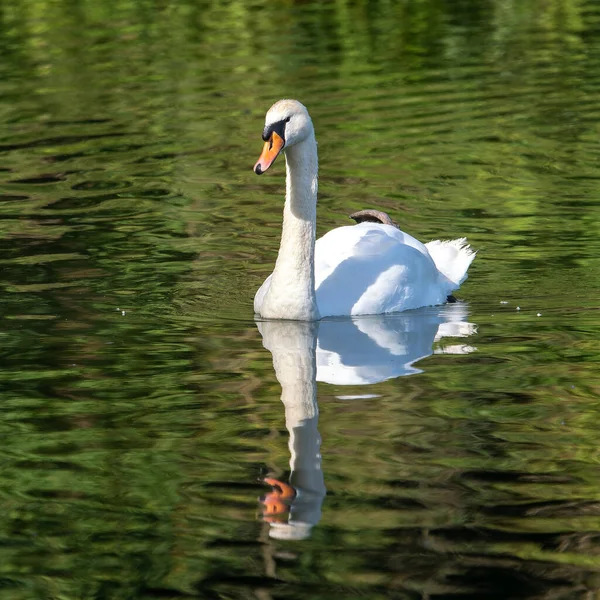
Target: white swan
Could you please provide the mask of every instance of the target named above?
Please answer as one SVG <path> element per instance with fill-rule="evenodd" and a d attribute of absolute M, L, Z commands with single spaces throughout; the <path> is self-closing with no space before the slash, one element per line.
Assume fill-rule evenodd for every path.
<path fill-rule="evenodd" d="M 265 143 L 262 153 L 253 170 L 259 175 L 268 169 L 283 149 L 286 160 L 286 192 L 281 243 L 274 271 L 265 281 L 256 294 L 254 302 L 255 313 L 264 318 L 302 320 L 316 320 L 320 317 L 386 313 L 445 303 L 450 292 L 458 288 L 467 276 L 467 270 L 475 255 L 464 239 L 424 244 L 395 227 L 384 213 L 365 211 L 357 216 L 358 224 L 334 229 L 315 242 L 318 167 L 317 148 L 313 125 L 307 110 L 299 101 L 279 100 L 267 111 L 263 136 Z"/>

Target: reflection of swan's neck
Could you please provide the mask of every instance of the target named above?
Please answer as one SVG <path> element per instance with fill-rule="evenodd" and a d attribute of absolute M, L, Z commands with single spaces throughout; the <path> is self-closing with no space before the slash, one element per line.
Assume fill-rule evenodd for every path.
<path fill-rule="evenodd" d="M 319 318 L 315 294 L 314 271 L 314 258 L 318 177 L 318 165 L 316 141 L 313 132 L 308 138 L 286 149 L 286 198 L 283 216 L 283 225 L 280 247 L 269 290 L 264 302 L 264 308 L 260 311 L 264 317 L 303 320 L 314 320 Z"/>
<path fill-rule="evenodd" d="M 282 388 L 281 399 L 285 408 L 286 427 L 289 431 L 290 467 L 292 472 L 290 482 L 300 492 L 324 493 L 323 475 L 321 470 L 320 437 L 317 429 L 318 423 L 318 406 L 316 392 L 316 337 L 314 327 L 304 329 L 298 338 L 292 340 L 287 338 L 288 345 L 285 349 L 279 348 L 277 352 L 273 352 L 273 362 L 276 374 Z"/>
<path fill-rule="evenodd" d="M 281 399 L 285 409 L 286 428 L 289 432 L 290 465 L 291 471 L 290 482 L 297 494 L 291 508 L 290 522 L 303 523 L 308 529 L 319 521 L 321 512 L 321 503 L 326 491 L 321 466 L 321 456 L 320 452 L 321 440 L 317 429 L 318 421 L 318 414 L 316 374 L 316 340 L 318 323 L 272 321 L 259 323 L 265 347 L 272 353 L 275 372 L 282 389 Z"/>
<path fill-rule="evenodd" d="M 318 489 L 322 487 L 322 475 L 320 471 L 320 438 L 317 430 L 318 416 L 318 407 L 316 393 L 316 323 L 279 322 L 262 324 L 265 339 L 272 354 L 275 373 L 282 389 L 281 399 L 285 408 L 286 427 L 290 434 L 290 449 L 291 455 L 290 466 L 293 472 L 292 478 L 300 476 L 299 471 L 318 471 Z M 271 337 L 267 334 L 272 326 L 276 336 Z M 313 486 L 310 482 L 306 482 L 310 490 Z"/>

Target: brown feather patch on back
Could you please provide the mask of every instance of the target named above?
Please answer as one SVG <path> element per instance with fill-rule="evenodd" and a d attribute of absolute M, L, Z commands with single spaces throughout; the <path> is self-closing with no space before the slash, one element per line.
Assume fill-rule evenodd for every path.
<path fill-rule="evenodd" d="M 388 214 L 382 211 L 371 209 L 366 209 L 355 212 L 349 216 L 358 223 L 365 222 L 372 222 L 384 224 L 391 225 L 398 228 L 398 225 L 390 218 Z"/>

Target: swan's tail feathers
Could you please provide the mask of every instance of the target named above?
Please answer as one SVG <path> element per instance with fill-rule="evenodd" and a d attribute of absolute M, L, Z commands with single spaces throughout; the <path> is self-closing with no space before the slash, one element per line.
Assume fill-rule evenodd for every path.
<path fill-rule="evenodd" d="M 470 247 L 465 238 L 460 238 L 449 241 L 441 241 L 437 240 L 427 243 L 426 246 L 437 268 L 441 272 L 456 286 L 451 289 L 457 289 L 467 277 L 467 271 L 476 254 Z"/>

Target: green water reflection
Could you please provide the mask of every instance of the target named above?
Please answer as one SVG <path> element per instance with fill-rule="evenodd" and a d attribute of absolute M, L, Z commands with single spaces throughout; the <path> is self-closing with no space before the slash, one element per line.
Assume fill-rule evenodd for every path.
<path fill-rule="evenodd" d="M 334 1 L 330 2 L 250 1 L 0 0 L 0 217 L 1 351 L 0 596 L 8 598 L 303 598 L 594 598 L 600 593 L 598 545 L 600 530 L 598 479 L 600 287 L 600 8 L 594 0 Z M 258 502 L 265 474 L 287 482 L 290 457 L 281 386 L 252 315 L 252 295 L 272 268 L 279 242 L 283 189 L 282 165 L 259 180 L 250 170 L 260 151 L 264 112 L 280 97 L 296 97 L 307 105 L 315 122 L 320 154 L 319 234 L 342 223 L 356 209 L 380 207 L 420 240 L 466 236 L 479 253 L 459 294 L 473 330 L 469 338 L 439 338 L 416 367 L 424 372 L 365 385 L 315 384 L 326 496 L 310 538 L 297 542 L 271 539 Z M 454 354 L 451 348 L 467 344 L 470 351 Z"/>

